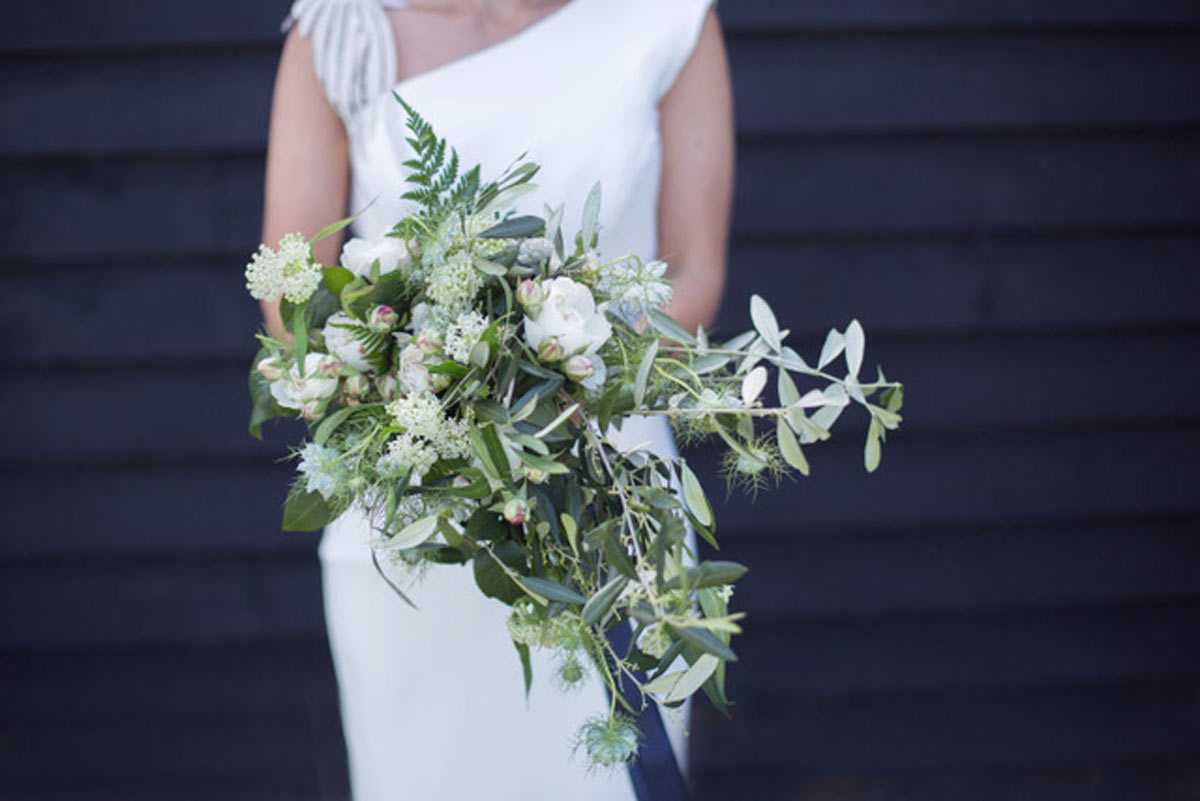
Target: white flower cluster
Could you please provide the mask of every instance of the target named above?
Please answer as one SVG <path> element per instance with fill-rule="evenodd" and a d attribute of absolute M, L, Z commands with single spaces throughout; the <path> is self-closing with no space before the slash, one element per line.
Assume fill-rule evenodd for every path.
<path fill-rule="evenodd" d="M 447 328 L 444 337 L 444 351 L 451 359 L 462 364 L 468 364 L 471 350 L 480 341 L 480 337 L 487 328 L 490 322 L 488 318 L 474 311 L 468 311 L 458 316 Z"/>
<path fill-rule="evenodd" d="M 484 284 L 484 275 L 474 267 L 471 255 L 465 251 L 459 251 L 447 257 L 445 261 L 431 268 L 427 277 L 426 293 L 435 304 L 450 308 L 462 308 L 470 305 Z"/>
<path fill-rule="evenodd" d="M 634 256 L 608 266 L 601 271 L 597 285 L 597 291 L 608 297 L 612 303 L 615 311 L 628 321 L 633 322 L 651 308 L 663 308 L 672 298 L 672 290 L 665 278 L 667 267 L 665 262 L 657 260 L 644 263 Z"/>
<path fill-rule="evenodd" d="M 471 455 L 470 420 L 447 419 L 442 412 L 437 398 L 429 393 L 413 393 L 397 399 L 386 408 L 403 432 L 389 443 L 388 453 L 379 467 L 380 471 L 393 477 L 411 469 L 414 478 L 420 479 L 439 459 L 467 458 Z"/>
<path fill-rule="evenodd" d="M 302 303 L 310 297 L 320 284 L 322 277 L 321 266 L 311 260 L 309 245 L 300 233 L 287 234 L 280 240 L 278 252 L 262 244 L 246 268 L 245 275 L 249 292 L 254 299 L 272 301 L 282 296 L 292 303 Z"/>
<path fill-rule="evenodd" d="M 348 468 L 337 449 L 309 442 L 299 451 L 300 461 L 297 469 L 306 480 L 306 491 L 311 492 L 319 492 L 325 500 L 329 500 L 349 478 Z"/>

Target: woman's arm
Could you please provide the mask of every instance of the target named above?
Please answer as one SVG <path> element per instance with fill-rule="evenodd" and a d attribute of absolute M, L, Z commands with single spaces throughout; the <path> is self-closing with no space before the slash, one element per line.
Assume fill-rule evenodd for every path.
<path fill-rule="evenodd" d="M 266 164 L 263 241 L 273 247 L 283 235 L 297 231 L 309 238 L 330 223 L 345 216 L 349 176 L 348 143 L 343 123 L 324 95 L 313 66 L 311 43 L 293 28 L 285 42 L 274 87 Z M 342 236 L 334 234 L 315 244 L 315 258 L 323 265 L 337 264 Z M 278 337 L 284 334 L 277 301 L 262 303 L 264 321 L 270 335 Z"/>
<path fill-rule="evenodd" d="M 659 107 L 663 157 L 658 213 L 660 256 L 669 263 L 668 275 L 674 280 L 674 296 L 666 311 L 690 331 L 700 324 L 709 325 L 716 314 L 724 287 L 734 164 L 734 136 L 730 77 L 719 23 L 714 10 L 709 10 L 694 51 Z"/>

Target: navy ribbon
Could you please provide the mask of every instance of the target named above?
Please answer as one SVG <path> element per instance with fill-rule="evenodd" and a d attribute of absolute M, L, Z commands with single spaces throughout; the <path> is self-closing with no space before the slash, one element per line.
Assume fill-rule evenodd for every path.
<path fill-rule="evenodd" d="M 637 725 L 643 736 L 638 757 L 628 763 L 629 775 L 638 801 L 688 801 L 689 797 L 686 785 L 669 740 L 657 705 L 651 702 L 637 716 Z M 629 652 L 633 632 L 627 623 L 619 623 L 609 630 L 608 638 L 617 654 L 623 655 Z M 642 701 L 639 691 L 627 681 L 623 686 L 621 694 L 634 710 L 641 708 Z"/>

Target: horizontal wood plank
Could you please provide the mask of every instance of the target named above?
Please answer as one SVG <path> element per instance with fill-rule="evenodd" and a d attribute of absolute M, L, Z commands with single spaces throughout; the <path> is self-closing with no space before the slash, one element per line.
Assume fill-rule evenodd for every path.
<path fill-rule="evenodd" d="M 1066 136 L 927 138 L 902 139 L 766 140 L 747 144 L 739 159 L 739 186 L 743 188 L 734 212 L 735 236 L 838 237 L 1093 228 L 1194 228 L 1200 212 L 1200 133 L 1126 133 L 1100 137 Z M 9 258 L 20 261 L 85 259 L 115 261 L 118 257 L 250 253 L 258 242 L 262 165 L 258 156 L 208 159 L 19 165 L 0 174 L 0 235 L 10 242 Z"/>
<path fill-rule="evenodd" d="M 899 436 L 1071 426 L 1095 428 L 1195 420 L 1191 394 L 1200 381 L 1180 371 L 1180 358 L 1200 348 L 1200 330 L 1057 337 L 1024 335 L 977 339 L 969 337 L 904 341 L 868 340 L 863 374 L 873 379 L 876 365 L 882 365 L 889 377 L 906 382 L 908 402 Z M 249 396 L 246 383 L 251 358 L 245 353 L 242 363 L 215 366 L 71 368 L 10 373 L 0 393 L 0 415 L 25 421 L 12 432 L 0 465 L 169 460 L 184 455 L 195 458 L 263 457 L 280 454 L 277 436 L 261 443 L 248 435 Z M 853 440 L 863 436 L 860 409 L 854 407 L 834 427 L 835 434 Z M 815 364 L 820 337 L 794 342 L 801 355 Z M 89 408 L 106 410 L 104 425 L 79 412 L 79 395 L 86 397 Z M 802 390 L 825 384 L 799 379 Z M 32 396 L 41 399 L 35 407 L 28 406 Z M 845 372 L 840 362 L 831 369 Z M 767 400 L 777 402 L 772 389 Z M 158 335 L 148 328 L 146 338 Z"/>
<path fill-rule="evenodd" d="M 738 591 L 736 606 L 751 614 L 751 625 L 773 626 L 800 622 L 957 614 L 991 611 L 1196 601 L 1200 594 L 1194 578 L 1200 568 L 1200 546 L 1189 536 L 1196 526 L 1194 520 L 1114 527 L 1100 524 L 935 535 L 898 531 L 867 535 L 807 535 L 794 530 L 786 540 L 749 540 L 750 532 L 728 533 L 722 556 L 748 564 L 752 577 Z M 284 641 L 319 641 L 323 633 L 317 561 L 313 553 L 223 560 L 70 560 L 0 564 L 0 595 L 11 612 L 0 645 L 9 649 L 194 647 Z"/>
<path fill-rule="evenodd" d="M 1000 4 L 979 0 L 949 4 L 928 0 L 899 4 L 885 0 L 861 0 L 832 4 L 813 2 L 776 3 L 769 0 L 742 0 L 719 9 L 726 28 L 733 33 L 748 31 L 835 31 L 869 29 L 900 30 L 954 29 L 958 31 L 987 30 L 999 27 L 1037 27 L 1102 28 L 1118 26 L 1200 26 L 1200 14 L 1189 0 L 1108 0 L 1102 3 L 1082 3 L 1075 0 L 1022 0 Z M 236 44 L 268 45 L 279 41 L 279 25 L 290 4 L 287 0 L 273 0 L 267 3 L 247 3 L 236 0 L 185 0 L 168 7 L 147 7 L 136 0 L 110 0 L 103 6 L 81 6 L 66 0 L 16 4 L 0 37 L 0 53 L 207 46 Z"/>
<path fill-rule="evenodd" d="M 816 342 L 830 326 L 844 327 L 848 314 L 861 318 L 871 338 L 934 333 L 976 334 L 1000 332 L 1190 326 L 1200 319 L 1193 297 L 1198 281 L 1194 255 L 1200 251 L 1200 232 L 1063 237 L 888 239 L 869 241 L 737 241 L 731 250 L 725 298 L 714 331 L 724 335 L 748 328 L 748 296 L 760 292 L 774 304 L 796 343 Z M 194 261 L 152 260 L 141 263 L 47 265 L 29 264 L 11 271 L 0 303 L 0 363 L 21 368 L 76 364 L 241 361 L 249 359 L 252 332 L 259 323 L 257 305 L 243 292 L 240 257 L 230 254 L 227 259 Z"/>
<path fill-rule="evenodd" d="M 1057 765 L 966 771 L 941 771 L 854 776 L 829 774 L 818 767 L 780 767 L 750 771 L 736 768 L 719 771 L 693 761 L 694 801 L 712 801 L 733 797 L 749 801 L 777 801 L 784 798 L 808 801 L 1016 801 L 1076 799 L 1090 801 L 1128 801 L 1142 796 L 1160 801 L 1194 801 L 1194 789 L 1200 781 L 1200 768 L 1186 760 L 1164 761 L 1107 762 L 1096 760 Z"/>
<path fill-rule="evenodd" d="M 1179 760 L 1200 758 L 1200 711 L 1192 701 L 1200 687 L 1200 679 L 1175 682 L 1009 690 L 986 692 L 872 697 L 849 701 L 787 700 L 776 698 L 738 704 L 733 721 L 713 727 L 714 737 L 694 758 L 709 770 L 739 769 L 745 772 L 783 767 L 833 773 L 868 774 L 877 772 L 953 770 L 1027 766 L 1090 760 Z"/>
<path fill-rule="evenodd" d="M 1011 33 L 969 37 L 940 35 L 732 36 L 729 47 L 740 133 L 747 135 L 827 135 L 1098 127 L 1144 128 L 1200 124 L 1200 111 L 1190 99 L 1200 94 L 1200 31 L 1116 31 L 1096 33 Z M 31 56 L 15 60 L 0 76 L 0 91 L 24 111 L 23 124 L 0 130 L 0 158 L 130 155 L 139 153 L 238 152 L 263 150 L 277 55 L 275 48 L 217 52 L 209 50 Z M 106 98 L 107 114 L 79 115 L 98 95 Z"/>

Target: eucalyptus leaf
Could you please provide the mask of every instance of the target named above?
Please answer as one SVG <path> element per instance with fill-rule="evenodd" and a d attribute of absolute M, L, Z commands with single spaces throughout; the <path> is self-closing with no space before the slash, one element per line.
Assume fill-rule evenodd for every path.
<path fill-rule="evenodd" d="M 845 358 L 849 377 L 857 377 L 861 368 L 865 345 L 865 335 L 862 327 L 858 320 L 854 318 L 847 327 L 844 335 L 845 345 Z"/>
<path fill-rule="evenodd" d="M 438 515 L 430 515 L 412 522 L 395 535 L 387 539 L 385 544 L 389 548 L 402 550 L 414 547 L 427 541 L 438 529 Z"/>
<path fill-rule="evenodd" d="M 694 346 L 698 343 L 695 337 L 661 309 L 650 307 L 645 312 L 647 321 L 653 328 L 665 337 L 685 344 Z"/>
<path fill-rule="evenodd" d="M 758 366 L 747 373 L 743 380 L 741 388 L 741 395 L 743 404 L 748 407 L 754 403 L 765 387 L 767 380 L 767 372 L 765 367 Z"/>
<path fill-rule="evenodd" d="M 822 348 L 818 363 L 818 369 L 822 369 L 842 352 L 845 346 L 845 339 L 843 335 L 835 329 L 831 329 L 828 334 Z"/>
<path fill-rule="evenodd" d="M 864 452 L 864 464 L 867 472 L 874 472 L 879 466 L 881 459 L 881 446 L 880 439 L 882 428 L 877 417 L 872 417 L 868 430 Z"/>
<path fill-rule="evenodd" d="M 799 403 L 800 397 L 798 390 L 794 382 L 786 370 L 779 370 L 777 379 L 779 400 L 782 406 L 792 406 Z"/>
<path fill-rule="evenodd" d="M 582 242 L 585 249 L 593 247 L 597 232 L 602 190 L 598 180 L 590 191 L 585 202 L 583 211 L 581 233 Z"/>
<path fill-rule="evenodd" d="M 684 498 L 689 510 L 702 526 L 711 526 L 713 521 L 712 511 L 700 483 L 694 474 L 684 462 L 680 461 L 677 465 L 684 494 Z"/>
<path fill-rule="evenodd" d="M 759 295 L 755 294 L 750 297 L 750 313 L 752 321 L 760 336 L 777 353 L 781 348 L 780 330 L 775 316 L 767 302 Z"/>
<path fill-rule="evenodd" d="M 792 430 L 782 417 L 777 420 L 777 438 L 780 451 L 786 462 L 805 476 L 809 476 L 810 471 L 809 465 Z"/>
<path fill-rule="evenodd" d="M 715 671 L 720 663 L 718 657 L 706 653 L 699 657 L 687 670 L 683 672 L 663 699 L 665 703 L 671 703 L 683 700 L 694 694 Z"/>
<path fill-rule="evenodd" d="M 701 628 L 681 626 L 670 626 L 671 630 L 681 639 L 687 643 L 707 653 L 728 661 L 737 661 L 737 657 L 730 647 L 710 631 Z"/>
<path fill-rule="evenodd" d="M 544 227 L 545 222 L 539 217 L 529 215 L 510 218 L 477 234 L 477 238 L 522 238 L 534 235 Z"/>
<path fill-rule="evenodd" d="M 650 371 L 658 352 L 658 341 L 654 340 L 644 355 L 638 368 L 635 379 L 634 390 L 634 397 L 635 405 L 642 406 L 645 394 Z"/>
<path fill-rule="evenodd" d="M 629 579 L 624 576 L 618 576 L 607 583 L 590 598 L 586 602 L 581 613 L 581 619 L 584 625 L 594 625 L 600 622 L 607 614 L 622 591 L 628 584 Z"/>
<path fill-rule="evenodd" d="M 525 588 L 544 598 L 568 603 L 583 604 L 588 600 L 576 591 L 556 582 L 536 577 L 523 577 L 519 581 Z"/>

